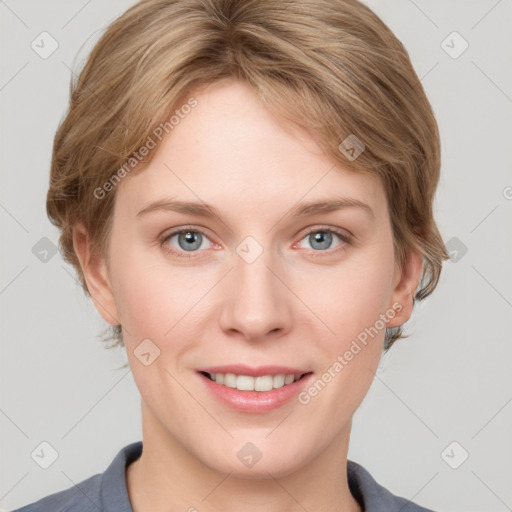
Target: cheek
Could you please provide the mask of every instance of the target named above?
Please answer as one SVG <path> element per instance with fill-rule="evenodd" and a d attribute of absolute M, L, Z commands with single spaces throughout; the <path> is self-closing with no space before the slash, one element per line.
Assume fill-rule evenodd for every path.
<path fill-rule="evenodd" d="M 173 266 L 161 256 L 155 254 L 155 250 L 136 250 L 127 246 L 119 252 L 124 255 L 115 262 L 115 291 L 117 307 L 126 345 L 132 349 L 143 340 L 148 338 L 154 341 L 160 349 L 167 351 L 171 348 L 176 352 L 180 350 L 179 340 L 184 337 L 182 331 L 186 326 L 197 325 L 201 322 L 200 317 L 208 300 L 205 294 L 216 280 L 211 270 L 181 266 Z"/>
<path fill-rule="evenodd" d="M 394 262 L 392 248 L 374 253 L 362 254 L 345 265 L 341 264 L 337 269 L 331 268 L 322 272 L 311 272 L 307 280 L 302 281 L 301 288 L 301 294 L 313 312 L 317 314 L 328 328 L 331 335 L 323 339 L 330 340 L 327 352 L 331 354 L 340 350 L 368 328 L 375 326 L 384 334 L 385 326 L 379 316 L 386 311 L 392 291 L 393 267 Z"/>
<path fill-rule="evenodd" d="M 321 362 L 315 379 L 311 384 L 299 397 L 299 402 L 317 427 L 323 429 L 325 435 L 324 442 L 328 443 L 330 433 L 341 425 L 346 423 L 360 405 L 372 382 L 381 357 L 386 325 L 380 315 L 385 314 L 391 290 L 393 259 L 380 256 L 380 265 L 362 265 L 343 269 L 326 281 L 322 289 L 329 289 L 328 293 L 315 293 L 310 299 L 324 322 L 334 333 L 316 337 L 318 341 L 317 360 Z"/>
<path fill-rule="evenodd" d="M 392 289 L 394 262 L 392 244 L 382 243 L 379 250 L 359 254 L 356 263 L 340 267 L 338 272 L 330 275 L 321 288 L 329 291 L 328 298 L 319 293 L 314 294 L 317 309 L 324 312 L 322 317 L 335 334 L 321 338 L 322 371 L 317 375 L 317 379 L 302 397 L 302 403 L 306 404 L 313 416 L 317 415 L 322 421 L 337 424 L 346 420 L 358 407 L 368 390 L 381 357 L 386 325 L 381 315 L 386 313 Z"/>

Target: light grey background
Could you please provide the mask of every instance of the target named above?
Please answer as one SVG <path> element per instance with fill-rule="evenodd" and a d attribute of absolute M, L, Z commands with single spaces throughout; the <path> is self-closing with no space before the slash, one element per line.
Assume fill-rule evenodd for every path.
<path fill-rule="evenodd" d="M 447 263 L 436 293 L 417 308 L 408 330 L 412 337 L 397 343 L 382 361 L 377 377 L 354 419 L 349 458 L 365 466 L 380 483 L 395 493 L 438 511 L 497 512 L 512 510 L 512 428 L 511 343 L 512 281 L 511 271 L 512 193 L 511 155 L 512 127 L 512 4 L 510 0 L 367 0 L 367 4 L 375 10 L 404 43 L 436 113 L 442 137 L 443 173 L 436 201 L 437 217 L 444 240 L 468 247 Z M 96 0 L 22 1 L 0 0 L 2 58 L 0 79 L 2 168 L 0 206 L 2 260 L 0 286 L 2 322 L 1 467 L 0 510 L 8 510 L 63 489 L 104 470 L 121 447 L 141 438 L 139 395 L 129 370 L 117 369 L 127 360 L 123 351 L 106 351 L 98 337 L 105 325 L 74 280 L 72 271 L 57 254 L 43 263 L 32 249 L 45 236 L 56 245 L 59 234 L 46 218 L 45 203 L 53 136 L 67 105 L 71 69 L 76 71 L 105 26 L 132 4 L 131 0 L 102 1 Z M 35 463 L 30 454 L 45 440 L 58 451 L 58 459 L 46 470 Z M 30 46 L 43 30 L 49 32 L 59 45 L 53 54 L 44 60 Z M 441 43 L 456 30 L 470 46 L 458 59 L 447 54 Z M 462 48 L 463 41 L 452 35 L 445 43 L 453 54 Z M 460 461 L 465 449 L 470 457 L 457 469 L 449 467 Z M 454 440 L 456 444 L 441 455 Z"/>

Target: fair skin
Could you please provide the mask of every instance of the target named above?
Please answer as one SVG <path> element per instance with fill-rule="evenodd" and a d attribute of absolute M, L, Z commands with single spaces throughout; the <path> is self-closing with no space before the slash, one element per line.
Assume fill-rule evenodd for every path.
<path fill-rule="evenodd" d="M 278 365 L 307 370 L 305 389 L 323 374 L 361 333 L 398 302 L 400 309 L 387 323 L 387 328 L 403 324 L 412 312 L 412 297 L 421 273 L 421 256 L 413 251 L 401 269 L 394 258 L 392 234 L 385 191 L 377 178 L 352 172 L 329 159 L 306 133 L 293 132 L 269 112 L 244 83 L 229 78 L 193 95 L 199 103 L 156 149 L 149 167 L 125 178 L 117 188 L 107 267 L 104 258 L 90 254 L 87 232 L 77 225 L 74 242 L 95 307 L 109 324 L 122 324 L 128 359 L 141 396 L 144 453 L 126 469 L 128 491 L 134 512 L 179 510 L 218 511 L 361 511 L 348 488 L 346 466 L 352 416 L 368 391 L 382 352 L 384 328 L 307 404 L 299 403 L 296 397 L 271 410 L 256 412 L 235 409 L 212 395 L 198 369 L 217 365 L 244 364 L 251 367 Z M 209 217 L 162 209 L 137 214 L 155 200 L 207 203 L 216 209 L 217 216 Z M 299 216 L 289 210 L 298 204 L 342 198 L 354 200 L 369 207 L 346 205 L 340 209 Z M 138 360 L 133 351 L 147 338 L 160 349 L 160 356 L 147 366 Z M 264 251 L 250 264 L 236 252 L 238 245 L 250 235 Z M 261 452 L 261 459 L 250 468 L 236 454 L 249 441 Z M 180 228 L 192 230 L 199 241 L 189 252 L 186 239 L 170 232 Z M 327 228 L 337 229 L 342 235 L 325 235 Z"/>

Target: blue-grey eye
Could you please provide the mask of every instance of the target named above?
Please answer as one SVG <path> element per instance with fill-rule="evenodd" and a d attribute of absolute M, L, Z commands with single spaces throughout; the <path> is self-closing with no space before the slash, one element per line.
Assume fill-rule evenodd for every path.
<path fill-rule="evenodd" d="M 321 250 L 328 249 L 332 242 L 332 234 L 324 231 L 318 231 L 320 232 L 311 233 L 309 236 L 309 240 L 312 247 L 313 248 Z M 312 244 L 317 244 L 316 246 Z"/>
<path fill-rule="evenodd" d="M 201 248 L 203 241 L 203 235 L 197 231 L 187 230 L 174 234 L 168 238 L 169 244 L 173 238 L 177 237 L 178 243 L 179 248 L 183 250 L 188 252 L 197 250 Z"/>
<path fill-rule="evenodd" d="M 310 247 L 305 247 L 320 251 L 321 251 L 333 248 L 332 246 L 333 242 L 333 235 L 339 239 L 338 246 L 343 242 L 342 236 L 333 231 L 325 229 L 326 230 L 317 230 L 311 232 L 302 239 L 307 241 Z"/>

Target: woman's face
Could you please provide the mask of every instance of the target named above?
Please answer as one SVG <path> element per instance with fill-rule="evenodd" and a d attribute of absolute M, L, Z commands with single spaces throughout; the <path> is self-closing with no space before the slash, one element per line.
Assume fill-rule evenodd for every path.
<path fill-rule="evenodd" d="M 410 314 L 411 293 L 416 286 L 419 268 L 417 257 L 414 273 L 400 274 L 394 258 L 391 226 L 383 187 L 376 178 L 351 172 L 327 159 L 309 136 L 293 134 L 269 113 L 245 84 L 227 79 L 194 96 L 197 102 L 153 151 L 157 152 L 147 169 L 125 177 L 118 186 L 109 250 L 110 268 L 104 288 L 89 275 L 88 281 L 98 308 L 107 321 L 121 323 L 129 361 L 142 398 L 144 434 L 159 437 L 213 469 L 245 476 L 283 476 L 333 451 L 347 448 L 352 416 L 366 394 L 382 353 L 385 328 L 402 324 Z"/>

